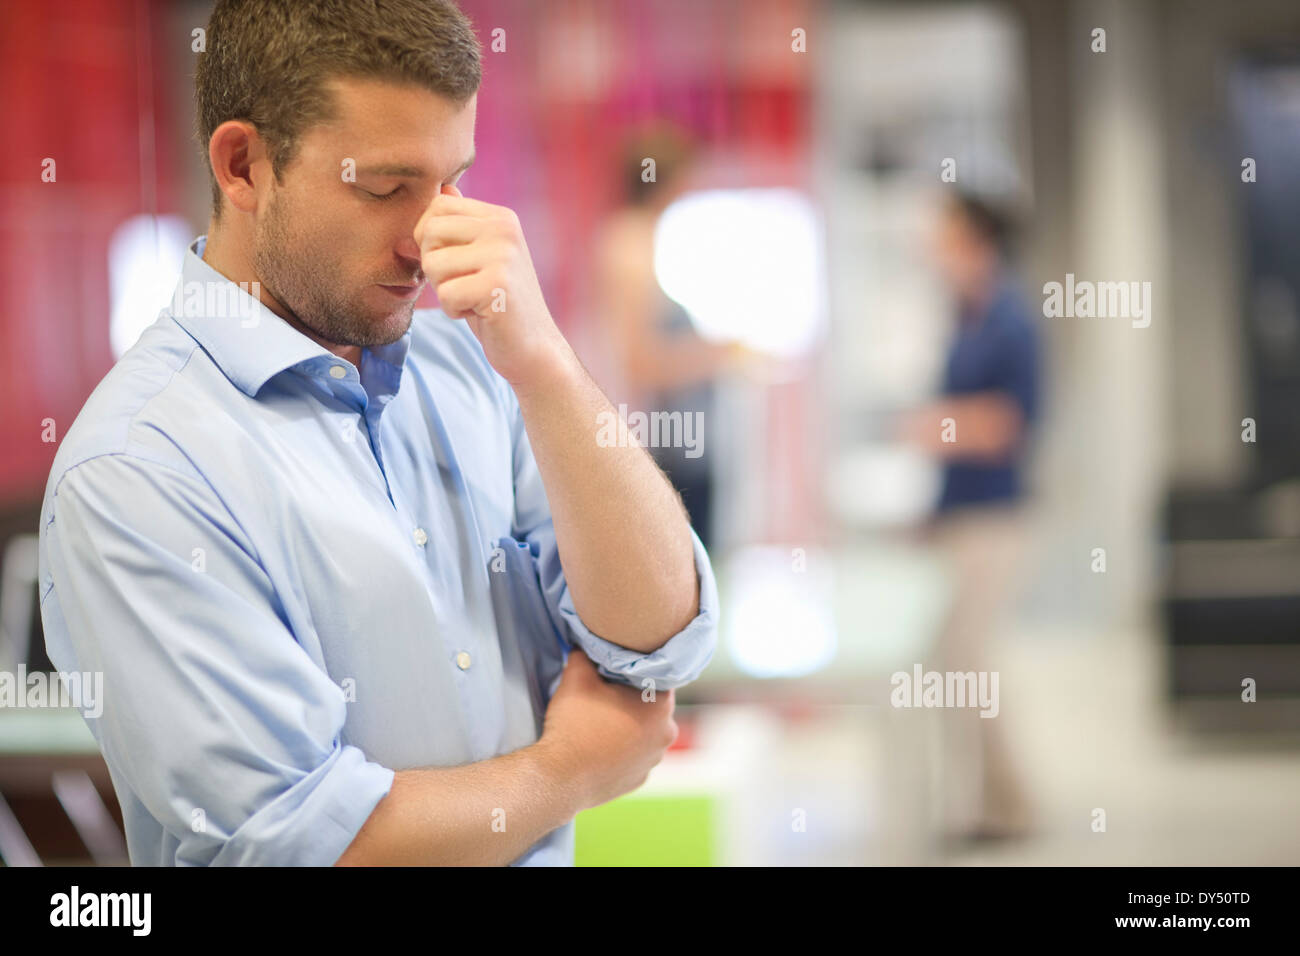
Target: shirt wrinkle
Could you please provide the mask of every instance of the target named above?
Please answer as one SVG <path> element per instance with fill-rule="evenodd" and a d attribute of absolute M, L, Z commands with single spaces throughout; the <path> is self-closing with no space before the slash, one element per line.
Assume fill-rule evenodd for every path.
<path fill-rule="evenodd" d="M 188 250 L 176 292 L 182 315 L 166 309 L 102 381 L 63 437 L 45 490 L 39 549 L 41 610 L 49 656 L 59 671 L 99 671 L 105 683 L 101 716 L 84 715 L 103 751 L 123 813 L 131 861 L 138 865 L 330 865 L 342 854 L 402 769 L 471 764 L 536 742 L 569 647 L 588 653 L 604 676 L 639 688 L 646 677 L 665 690 L 694 681 L 712 655 L 717 631 L 716 585 L 707 553 L 691 533 L 701 597 L 698 618 L 651 655 L 629 650 L 590 633 L 572 607 L 543 487 L 512 391 L 491 368 L 468 327 L 435 310 L 415 310 L 411 327 L 396 343 L 363 351 L 360 368 L 338 359 L 243 292 L 257 322 L 206 314 L 207 294 L 189 314 L 188 282 L 231 284 L 201 260 L 205 236 Z M 573 821 L 538 840 L 511 865 L 572 865 Z"/>

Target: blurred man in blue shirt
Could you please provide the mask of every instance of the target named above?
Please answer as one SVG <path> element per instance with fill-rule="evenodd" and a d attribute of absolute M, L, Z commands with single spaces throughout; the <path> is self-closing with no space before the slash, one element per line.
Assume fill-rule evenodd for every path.
<path fill-rule="evenodd" d="M 1016 594 L 1027 531 L 1025 472 L 1029 439 L 1039 414 L 1040 347 L 1037 327 L 1006 265 L 1007 221 L 997 208 L 960 192 L 950 197 L 935 237 L 935 261 L 954 298 L 957 321 L 944 369 L 941 398 L 910 416 L 907 431 L 913 441 L 943 462 L 943 485 L 934 517 L 926 531 L 952 569 L 953 598 L 937 650 L 943 670 L 963 673 L 999 670 L 989 647 Z M 1016 717 L 1013 707 L 983 719 L 974 708 L 946 713 L 947 733 L 944 831 L 957 838 L 1023 835 L 1031 824 L 1030 802 L 1009 750 L 1005 725 Z"/>
<path fill-rule="evenodd" d="M 172 303 L 96 389 L 61 444 L 45 494 L 40 537 L 41 606 L 50 658 L 60 670 L 103 673 L 103 715 L 86 719 L 101 746 L 123 809 L 132 863 L 154 865 L 267 864 L 572 864 L 575 813 L 638 787 L 675 737 L 672 691 L 700 674 L 716 642 L 716 587 L 706 554 L 672 489 L 641 446 L 601 447 L 596 434 L 610 407 L 560 334 L 544 302 L 518 219 L 509 209 L 464 197 L 454 183 L 471 163 L 480 49 L 465 17 L 443 0 L 310 4 L 289 0 L 218 0 L 196 76 L 199 123 L 212 174 L 214 210 L 207 233 L 192 244 Z M 413 309 L 426 281 L 438 291 L 439 311 Z"/>

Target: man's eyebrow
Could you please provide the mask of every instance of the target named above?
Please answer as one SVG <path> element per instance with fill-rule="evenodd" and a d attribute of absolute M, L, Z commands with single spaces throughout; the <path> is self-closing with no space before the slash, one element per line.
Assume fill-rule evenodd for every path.
<path fill-rule="evenodd" d="M 357 170 L 358 175 L 369 175 L 419 179 L 425 178 L 428 174 L 424 168 L 400 164 L 379 164 L 361 168 Z M 468 159 L 463 163 L 446 178 L 450 179 L 468 169 L 476 159 L 476 154 L 472 153 Z"/>
<path fill-rule="evenodd" d="M 388 176 L 406 178 L 423 178 L 427 175 L 425 170 L 419 167 L 396 164 L 379 164 L 358 169 L 357 174 L 362 175 L 369 175 Z"/>

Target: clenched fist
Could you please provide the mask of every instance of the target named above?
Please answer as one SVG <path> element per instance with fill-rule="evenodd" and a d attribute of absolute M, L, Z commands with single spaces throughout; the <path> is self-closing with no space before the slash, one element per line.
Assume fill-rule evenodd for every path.
<path fill-rule="evenodd" d="M 526 386 L 541 379 L 572 355 L 544 301 L 518 217 L 511 209 L 464 197 L 456 187 L 448 184 L 430 203 L 415 226 L 414 237 L 421 250 L 422 269 L 435 290 L 442 310 L 451 318 L 467 320 L 492 366 L 514 387 Z"/>

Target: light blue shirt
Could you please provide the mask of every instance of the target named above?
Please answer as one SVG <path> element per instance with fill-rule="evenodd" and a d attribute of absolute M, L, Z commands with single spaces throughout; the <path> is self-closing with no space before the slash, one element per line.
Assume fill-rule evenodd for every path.
<path fill-rule="evenodd" d="M 701 604 L 696 619 L 652 654 L 629 650 L 593 634 L 577 616 L 561 567 L 548 503 L 512 389 L 490 366 L 468 326 L 434 310 L 419 310 L 401 341 L 363 351 L 360 369 L 311 341 L 202 261 L 204 236 L 190 246 L 175 300 L 99 384 L 62 440 L 45 493 L 40 534 L 40 596 L 48 653 L 59 671 L 103 672 L 103 713 L 87 721 L 103 752 L 124 816 L 131 863 L 138 865 L 332 865 L 391 787 L 395 769 L 464 765 L 535 743 L 570 643 L 585 651 L 605 677 L 640 688 L 648 677 L 660 692 L 692 682 L 705 668 L 716 644 L 717 591 L 707 554 L 692 532 Z M 516 865 L 572 865 L 572 820 L 532 846 Z"/>

